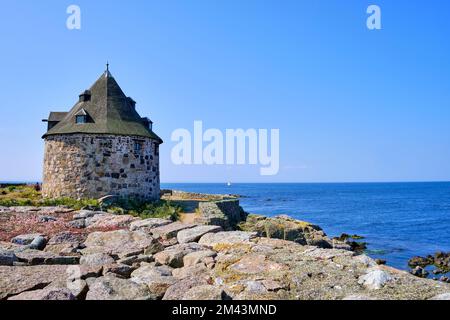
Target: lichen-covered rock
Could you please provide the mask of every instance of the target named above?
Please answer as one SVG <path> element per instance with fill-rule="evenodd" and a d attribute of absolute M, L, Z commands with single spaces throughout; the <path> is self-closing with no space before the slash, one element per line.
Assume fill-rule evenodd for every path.
<path fill-rule="evenodd" d="M 225 292 L 221 288 L 210 285 L 200 285 L 202 286 L 197 286 L 190 289 L 183 295 L 183 300 L 222 300 L 225 296 Z"/>
<path fill-rule="evenodd" d="M 82 250 L 83 254 L 96 253 L 106 253 L 118 255 L 123 252 L 127 252 L 135 250 L 144 250 L 151 245 L 154 240 L 151 236 L 144 232 L 140 231 L 114 230 L 116 231 L 102 232 L 94 232 L 89 234 L 84 244 L 86 248 Z"/>
<path fill-rule="evenodd" d="M 46 245 L 45 249 L 44 250 L 45 252 L 49 252 L 59 256 L 77 256 L 79 255 L 78 251 L 80 243 L 59 243 L 61 244 L 56 244 Z"/>
<path fill-rule="evenodd" d="M 230 245 L 238 243 L 240 244 L 245 243 L 249 243 L 251 239 L 256 237 L 256 232 L 233 231 L 225 232 L 209 233 L 202 236 L 198 243 L 213 248 L 218 245 Z"/>
<path fill-rule="evenodd" d="M 266 259 L 266 255 L 253 254 L 251 255 L 247 255 L 237 262 L 229 267 L 232 270 L 239 273 L 256 274 L 261 274 L 259 273 L 278 271 L 287 269 L 287 266 Z"/>
<path fill-rule="evenodd" d="M 197 251 L 189 253 L 183 257 L 183 264 L 185 267 L 194 265 L 205 261 L 205 258 L 212 257 L 214 257 L 218 254 L 214 251 L 210 250 L 200 250 L 202 251 Z"/>
<path fill-rule="evenodd" d="M 212 233 L 221 231 L 222 227 L 218 226 L 200 225 L 202 226 L 197 226 L 192 228 L 181 230 L 177 235 L 177 239 L 179 243 L 185 243 L 197 241 L 204 235 L 208 233 Z"/>
<path fill-rule="evenodd" d="M 153 300 L 156 298 L 154 294 L 152 294 L 146 285 L 137 283 L 127 279 L 120 278 L 109 274 L 95 279 L 89 283 L 89 290 L 86 296 L 86 300 Z"/>
<path fill-rule="evenodd" d="M 168 287 L 169 287 L 178 281 L 172 276 L 172 268 L 165 266 L 156 266 L 153 264 L 148 264 L 143 266 L 132 272 L 131 277 L 131 281 L 136 283 L 143 284 L 147 285 L 151 293 L 158 297 L 162 297 L 165 293 Z"/>
<path fill-rule="evenodd" d="M 203 276 L 207 274 L 209 274 L 209 270 L 207 268 L 205 264 L 201 263 L 201 264 L 192 265 L 190 266 L 186 266 L 179 268 L 177 268 L 173 269 L 172 273 L 175 278 L 180 279 L 184 279 L 190 277 Z"/>
<path fill-rule="evenodd" d="M 319 226 L 314 225 L 307 222 L 292 219 L 285 215 L 270 218 L 268 217 L 251 214 L 247 217 L 246 221 L 239 224 L 239 228 L 244 231 L 248 231 L 257 232 L 258 236 L 263 237 L 282 239 L 296 242 L 305 245 L 313 245 L 325 248 L 332 248 L 332 242 L 326 235 Z"/>
<path fill-rule="evenodd" d="M 65 243 L 77 244 L 84 242 L 86 237 L 82 234 L 70 232 L 68 231 L 65 231 L 58 233 L 51 237 L 49 241 L 48 240 L 48 245 L 60 244 Z"/>
<path fill-rule="evenodd" d="M 210 277 L 202 277 L 197 276 L 193 277 L 189 277 L 181 280 L 177 282 L 168 288 L 162 300 L 179 300 L 183 299 L 184 295 L 188 291 L 192 288 L 198 286 L 207 285 L 211 284 Z"/>
<path fill-rule="evenodd" d="M 28 291 L 38 288 L 42 288 L 57 280 L 64 280 L 68 277 L 67 266 L 57 265 L 43 265 L 41 266 L 0 266 L 0 300 Z"/>

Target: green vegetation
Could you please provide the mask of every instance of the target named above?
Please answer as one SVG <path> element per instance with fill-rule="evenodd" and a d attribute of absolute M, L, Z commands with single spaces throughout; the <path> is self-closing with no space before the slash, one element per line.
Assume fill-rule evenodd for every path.
<path fill-rule="evenodd" d="M 33 186 L 27 186 L 9 186 L 4 188 L 0 188 L 0 206 L 10 207 L 19 206 L 34 206 L 38 207 L 47 206 L 64 206 L 78 210 L 82 209 L 99 210 L 105 210 L 111 213 L 120 214 L 128 214 L 143 218 L 169 218 L 176 221 L 183 210 L 181 206 L 172 204 L 170 201 L 161 200 L 156 202 L 147 202 L 128 199 L 119 199 L 109 206 L 101 205 L 96 199 L 77 200 L 69 198 L 49 199 L 42 198 L 41 192 Z"/>
<path fill-rule="evenodd" d="M 119 214 L 128 214 L 145 219 L 148 218 L 169 218 L 173 220 L 179 220 L 179 215 L 183 212 L 183 208 L 181 206 L 172 204 L 170 201 L 162 200 L 154 202 L 147 202 L 130 199 L 120 199 L 110 206 L 106 208 L 108 212 Z"/>

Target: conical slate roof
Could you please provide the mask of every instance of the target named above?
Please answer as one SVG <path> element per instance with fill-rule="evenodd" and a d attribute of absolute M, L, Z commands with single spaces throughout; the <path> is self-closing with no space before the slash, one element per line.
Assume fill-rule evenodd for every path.
<path fill-rule="evenodd" d="M 123 135 L 127 136 L 131 135 L 152 138 L 158 140 L 161 144 L 162 141 L 150 128 L 146 127 L 142 118 L 136 111 L 134 106 L 134 102 L 131 98 L 127 98 L 109 71 L 107 69 L 92 86 L 91 88 L 80 95 L 80 99 L 70 111 L 65 115 L 63 119 L 59 122 L 44 135 L 43 138 L 52 135 L 82 133 Z M 87 114 L 87 123 L 76 123 L 76 116 Z"/>

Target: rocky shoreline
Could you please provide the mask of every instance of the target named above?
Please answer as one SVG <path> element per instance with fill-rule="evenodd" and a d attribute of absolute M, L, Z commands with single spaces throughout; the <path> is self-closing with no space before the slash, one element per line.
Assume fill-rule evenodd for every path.
<path fill-rule="evenodd" d="M 215 299 L 219 300 L 266 299 L 320 300 L 435 299 L 450 299 L 450 284 L 417 277 L 407 272 L 385 266 L 356 250 L 350 236 L 330 239 L 320 227 L 284 216 L 270 218 L 254 215 L 248 215 L 241 210 L 237 199 L 217 199 L 204 204 L 201 209 L 194 211 L 191 223 L 160 218 L 143 219 L 124 214 L 120 215 L 98 211 L 86 210 L 75 211 L 64 207 L 1 207 L 0 213 L 0 300 L 130 300 L 181 299 L 194 300 Z M 20 224 L 20 234 L 11 235 L 14 224 Z"/>

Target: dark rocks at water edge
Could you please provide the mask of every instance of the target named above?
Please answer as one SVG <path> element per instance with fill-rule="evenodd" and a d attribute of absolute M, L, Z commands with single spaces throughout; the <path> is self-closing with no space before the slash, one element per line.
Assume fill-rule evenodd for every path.
<path fill-rule="evenodd" d="M 441 274 L 445 274 L 450 272 L 450 253 L 439 252 L 434 253 L 434 256 L 430 255 L 423 257 L 417 256 L 412 258 L 408 261 L 408 265 L 413 269 L 410 272 L 414 275 L 421 277 L 427 277 L 430 273 L 424 269 L 428 267 L 434 268 L 430 271 L 436 275 Z M 444 282 L 448 282 L 448 277 L 442 276 L 437 280 Z"/>
<path fill-rule="evenodd" d="M 126 215 L 117 215 L 101 212 L 78 211 L 71 214 L 75 221 L 84 220 L 85 226 L 79 229 L 68 226 L 67 230 L 53 234 L 34 232 L 14 237 L 14 241 L 0 242 L 0 300 L 152 300 L 156 299 L 173 300 L 231 299 L 235 300 L 270 299 L 312 300 L 331 299 L 357 300 L 392 299 L 450 299 L 450 284 L 419 277 L 382 265 L 382 261 L 378 261 L 358 252 L 351 251 L 352 247 L 347 242 L 329 238 L 320 227 L 285 216 L 269 218 L 253 215 L 241 218 L 237 214 L 231 219 L 219 219 L 219 225 L 215 225 L 212 212 L 207 215 L 208 224 L 175 222 L 159 218 L 141 219 Z M 55 222 L 43 220 L 42 225 L 50 225 Z M 235 223 L 239 225 L 234 229 L 228 229 Z"/>

